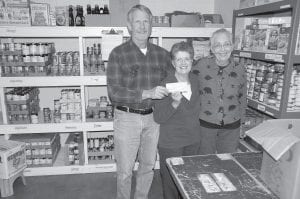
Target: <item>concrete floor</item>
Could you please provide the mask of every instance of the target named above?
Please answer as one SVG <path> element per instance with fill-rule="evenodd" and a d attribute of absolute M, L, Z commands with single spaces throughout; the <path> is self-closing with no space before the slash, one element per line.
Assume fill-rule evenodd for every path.
<path fill-rule="evenodd" d="M 24 186 L 20 177 L 14 182 L 14 195 L 10 197 L 5 197 L 8 199 L 115 199 L 116 193 L 116 173 L 96 173 L 94 174 L 84 174 L 70 175 L 48 176 L 26 177 L 27 184 L 28 185 Z M 149 199 L 163 199 L 162 192 L 159 170 L 155 170 L 154 180 L 153 181 L 149 196 Z M 133 188 L 135 183 L 133 182 Z"/>

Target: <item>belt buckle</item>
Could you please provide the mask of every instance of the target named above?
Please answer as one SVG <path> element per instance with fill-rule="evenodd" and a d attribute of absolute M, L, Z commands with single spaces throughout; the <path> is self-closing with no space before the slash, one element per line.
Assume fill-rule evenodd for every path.
<path fill-rule="evenodd" d="M 126 112 L 130 112 L 129 108 L 130 110 L 130 108 L 126 106 L 123 107 L 126 109 Z"/>

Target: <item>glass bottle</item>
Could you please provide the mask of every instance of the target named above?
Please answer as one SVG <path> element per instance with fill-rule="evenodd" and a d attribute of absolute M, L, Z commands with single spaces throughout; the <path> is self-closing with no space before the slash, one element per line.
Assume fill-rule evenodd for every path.
<path fill-rule="evenodd" d="M 103 14 L 109 14 L 109 12 L 108 5 L 106 4 L 104 5 Z"/>
<path fill-rule="evenodd" d="M 92 13 L 91 5 L 89 4 L 87 4 L 87 15 L 93 14 Z"/>
<path fill-rule="evenodd" d="M 97 3 L 95 6 L 95 14 L 100 14 L 100 12 L 99 5 Z"/>
<path fill-rule="evenodd" d="M 78 5 L 76 6 L 76 10 L 75 25 L 77 26 L 81 26 L 82 22 L 81 21 L 80 6 Z"/>
<path fill-rule="evenodd" d="M 81 26 L 85 26 L 85 18 L 83 14 L 83 10 L 84 12 L 83 7 L 84 6 L 80 6 L 80 10 L 81 22 Z"/>
<path fill-rule="evenodd" d="M 100 7 L 100 14 L 103 14 L 103 9 L 104 11 L 103 7 Z"/>
<path fill-rule="evenodd" d="M 93 47 L 91 47 L 91 54 L 92 52 L 91 57 L 91 72 L 95 72 L 96 70 L 97 59 L 96 56 L 95 51 Z"/>
<path fill-rule="evenodd" d="M 74 20 L 73 9 L 71 5 L 69 7 L 69 26 L 74 26 Z"/>

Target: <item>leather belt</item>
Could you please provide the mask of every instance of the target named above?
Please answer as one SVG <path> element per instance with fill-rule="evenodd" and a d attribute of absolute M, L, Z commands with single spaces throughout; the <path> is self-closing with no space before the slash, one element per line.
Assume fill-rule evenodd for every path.
<path fill-rule="evenodd" d="M 127 112 L 134 113 L 138 114 L 145 115 L 149 114 L 153 112 L 153 109 L 152 108 L 148 109 L 134 109 L 124 106 L 116 106 L 115 108 L 122 111 Z"/>

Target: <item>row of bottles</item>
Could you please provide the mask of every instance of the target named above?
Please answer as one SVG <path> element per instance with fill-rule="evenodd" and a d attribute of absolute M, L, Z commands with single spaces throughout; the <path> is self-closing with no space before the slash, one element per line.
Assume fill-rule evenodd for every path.
<path fill-rule="evenodd" d="M 93 14 L 109 14 L 109 11 L 107 3 L 106 5 L 105 3 L 104 7 L 99 7 L 99 6 L 97 3 L 93 9 L 89 3 L 87 6 L 87 13 L 88 15 Z"/>
<path fill-rule="evenodd" d="M 84 54 L 84 64 L 85 72 L 96 72 L 105 71 L 104 65 L 102 59 L 101 49 L 101 45 L 100 43 L 96 44 L 94 43 L 92 47 L 87 47 L 87 52 L 88 53 Z"/>
<path fill-rule="evenodd" d="M 73 6 L 70 5 L 69 8 L 69 26 L 85 26 L 85 18 L 83 14 L 83 7 L 79 5 L 76 6 L 76 15 L 74 18 L 73 10 Z"/>

